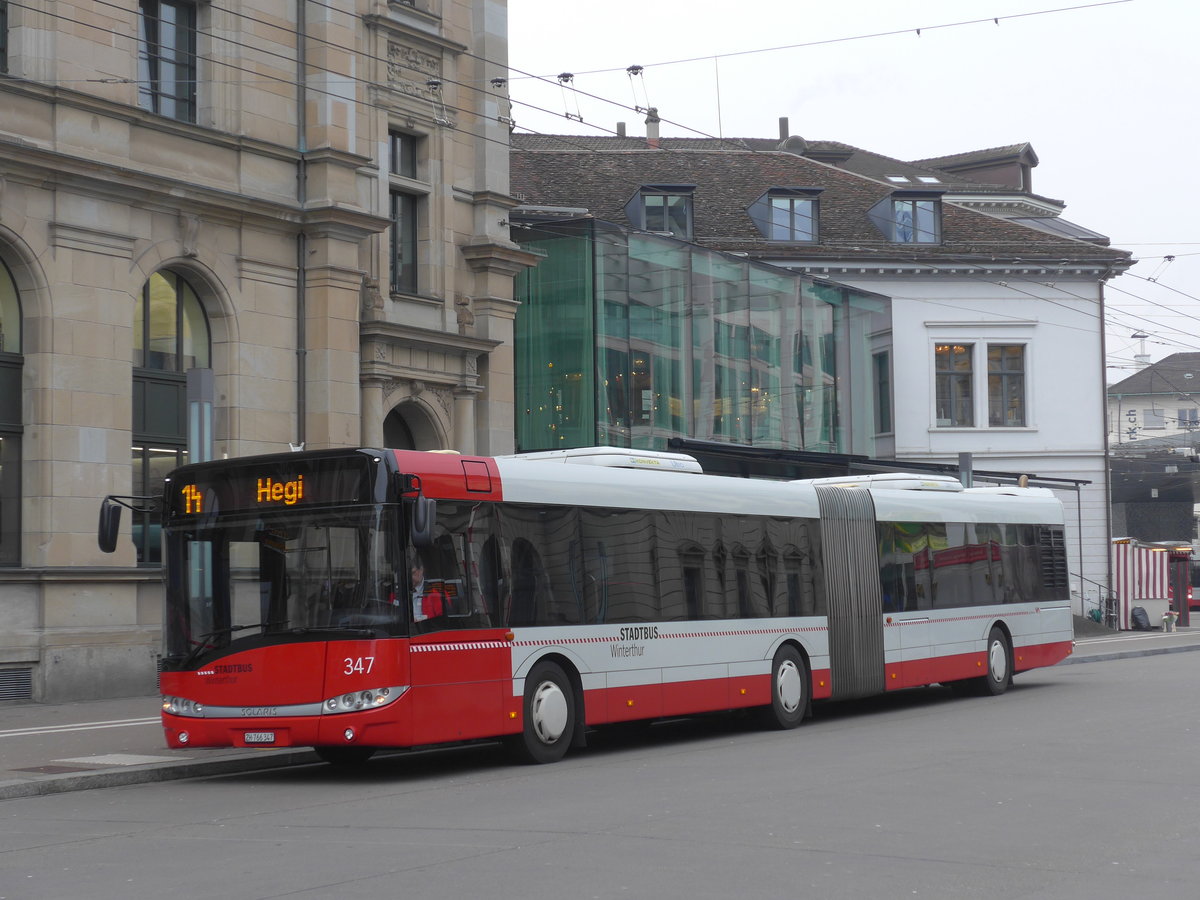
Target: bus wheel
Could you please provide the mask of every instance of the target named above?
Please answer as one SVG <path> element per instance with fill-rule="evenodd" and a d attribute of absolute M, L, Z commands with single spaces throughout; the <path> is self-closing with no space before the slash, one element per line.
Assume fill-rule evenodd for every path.
<path fill-rule="evenodd" d="M 319 758 L 325 762 L 335 766 L 348 768 L 357 766 L 366 763 L 374 754 L 376 748 L 356 746 L 318 746 L 313 748 Z"/>
<path fill-rule="evenodd" d="M 1010 685 L 1012 677 L 1012 653 L 1009 641 L 1003 630 L 994 626 L 990 632 L 987 644 L 987 673 L 982 680 L 983 692 L 988 695 L 996 696 L 1004 693 Z"/>
<path fill-rule="evenodd" d="M 523 732 L 512 742 L 516 755 L 524 762 L 540 764 L 555 762 L 561 759 L 568 750 L 574 733 L 576 715 L 573 690 L 567 676 L 558 665 L 548 662 L 536 664 L 525 680 Z"/>
<path fill-rule="evenodd" d="M 767 725 L 781 729 L 791 729 L 801 724 L 808 711 L 809 693 L 809 672 L 803 657 L 793 645 L 784 645 L 775 655 L 772 666 L 771 683 L 771 706 L 765 710 Z"/>

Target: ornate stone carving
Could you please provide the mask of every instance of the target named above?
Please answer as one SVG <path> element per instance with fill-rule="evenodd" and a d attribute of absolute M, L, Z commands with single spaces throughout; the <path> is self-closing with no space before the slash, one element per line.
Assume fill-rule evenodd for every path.
<path fill-rule="evenodd" d="M 382 318 L 385 307 L 383 295 L 380 290 L 378 280 L 364 275 L 360 289 L 363 319 L 369 319 Z"/>
<path fill-rule="evenodd" d="M 424 78 L 413 77 L 417 74 L 439 76 L 441 72 L 441 61 L 440 57 L 394 42 L 388 42 L 388 61 L 387 72 L 388 82 L 391 87 L 408 92 L 406 86 L 424 88 Z"/>
<path fill-rule="evenodd" d="M 475 321 L 475 317 L 472 307 L 472 301 L 470 297 L 462 294 L 456 294 L 454 304 L 455 302 L 456 313 L 458 328 L 460 334 L 466 334 L 469 327 L 474 325 Z"/>
<path fill-rule="evenodd" d="M 198 215 L 182 213 L 178 216 L 180 232 L 180 238 L 183 255 L 190 258 L 198 257 L 198 236 L 201 224 L 201 220 Z"/>
<path fill-rule="evenodd" d="M 453 399 L 451 392 L 444 388 L 435 388 L 431 392 L 441 408 L 446 421 L 452 421 Z"/>

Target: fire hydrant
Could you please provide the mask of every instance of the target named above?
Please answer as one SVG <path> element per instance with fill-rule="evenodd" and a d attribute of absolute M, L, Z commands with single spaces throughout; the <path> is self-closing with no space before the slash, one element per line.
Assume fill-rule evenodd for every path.
<path fill-rule="evenodd" d="M 1177 629 L 1175 628 L 1178 613 L 1172 610 L 1169 610 L 1163 614 L 1162 621 L 1162 632 L 1173 632 Z"/>

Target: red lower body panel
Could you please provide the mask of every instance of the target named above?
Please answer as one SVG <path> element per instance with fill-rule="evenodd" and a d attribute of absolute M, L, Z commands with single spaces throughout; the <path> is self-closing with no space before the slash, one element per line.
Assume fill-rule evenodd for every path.
<path fill-rule="evenodd" d="M 411 688 L 391 704 L 375 710 L 323 715 L 210 719 L 163 714 L 163 726 L 169 747 L 243 747 L 252 748 L 362 745 L 384 747 L 409 747 L 518 734 L 523 726 L 523 699 L 513 694 L 513 681 L 507 676 L 429 684 Z M 583 716 L 588 725 L 685 715 L 767 705 L 771 702 L 771 675 L 765 674 L 675 682 L 661 682 L 586 690 Z M 885 668 L 885 690 L 975 678 L 986 674 L 986 652 L 981 651 L 888 664 Z M 1014 672 L 1056 664 L 1072 653 L 1071 640 L 1013 648 Z M 813 699 L 829 699 L 833 694 L 831 669 L 816 669 L 810 674 Z M 422 662 L 442 663 L 435 652 Z M 488 668 L 495 673 L 495 659 Z M 646 677 L 659 676 L 652 669 Z"/>

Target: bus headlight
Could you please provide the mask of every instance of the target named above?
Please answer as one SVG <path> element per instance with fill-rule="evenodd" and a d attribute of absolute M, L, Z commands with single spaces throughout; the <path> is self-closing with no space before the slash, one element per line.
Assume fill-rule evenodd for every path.
<path fill-rule="evenodd" d="M 398 699 L 409 688 L 405 686 L 388 686 L 350 692 L 326 699 L 322 705 L 322 712 L 326 714 L 335 714 L 364 711 L 388 705 Z"/>
<path fill-rule="evenodd" d="M 162 696 L 162 708 L 165 713 L 187 717 L 202 717 L 204 708 L 202 704 L 183 697 L 169 696 Z"/>

